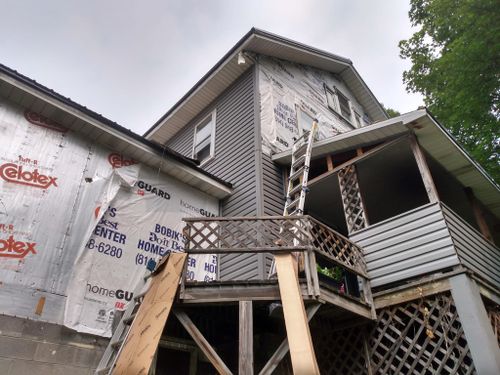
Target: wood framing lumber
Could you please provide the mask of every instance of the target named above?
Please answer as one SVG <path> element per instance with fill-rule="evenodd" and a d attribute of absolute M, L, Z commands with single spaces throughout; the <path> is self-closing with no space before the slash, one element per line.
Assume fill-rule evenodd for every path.
<path fill-rule="evenodd" d="M 166 322 L 169 316 L 182 273 L 183 268 L 187 257 L 187 253 L 171 253 L 164 267 L 152 278 L 150 287 L 146 294 L 134 320 L 119 355 L 113 375 L 132 375 L 147 374 L 151 365 L 154 356 Z"/>
<path fill-rule="evenodd" d="M 285 338 L 265 365 L 259 373 L 259 375 L 271 375 L 276 368 L 288 352 L 289 350 L 288 338 Z M 312 305 L 307 308 L 307 316 L 309 322 L 318 310 L 322 305 L 321 303 L 317 303 Z"/>
<path fill-rule="evenodd" d="M 476 198 L 473 191 L 470 187 L 465 188 L 465 192 L 470 203 L 471 204 L 474 216 L 479 229 L 482 235 L 491 242 L 493 242 L 493 238 L 491 232 L 487 223 L 484 217 L 484 213 L 482 208 Z"/>
<path fill-rule="evenodd" d="M 239 301 L 239 370 L 239 375 L 253 375 L 254 371 L 253 369 L 254 365 L 253 356 L 253 306 L 252 301 Z"/>
<path fill-rule="evenodd" d="M 185 312 L 179 310 L 174 312 L 175 315 L 183 326 L 193 339 L 209 361 L 221 375 L 232 375 L 232 373 L 220 357 L 215 350 L 209 343 L 203 335 L 198 329 L 189 317 Z"/>
<path fill-rule="evenodd" d="M 288 341 L 289 343 L 292 366 L 294 374 L 308 375 L 311 374 L 320 374 L 315 355 L 308 323 L 297 275 L 294 269 L 294 262 L 293 255 L 289 254 L 276 254 L 275 259 L 281 298 L 282 302 Z"/>
<path fill-rule="evenodd" d="M 341 164 L 332 168 L 330 171 L 330 169 L 326 172 L 314 178 L 309 181 L 309 186 L 313 185 L 324 179 L 337 173 L 344 168 L 352 164 L 360 161 L 370 157 L 383 150 L 407 138 L 406 136 L 402 136 L 395 139 L 388 141 L 377 146 Z"/>
<path fill-rule="evenodd" d="M 429 199 L 430 203 L 433 203 L 439 201 L 438 193 L 436 188 L 429 168 L 424 154 L 414 134 L 410 134 L 410 146 L 414 155 L 418 168 L 422 178 L 423 183 Z"/>

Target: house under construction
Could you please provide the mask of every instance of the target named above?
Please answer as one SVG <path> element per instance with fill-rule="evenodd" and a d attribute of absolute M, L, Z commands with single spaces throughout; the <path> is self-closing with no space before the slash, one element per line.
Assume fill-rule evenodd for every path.
<path fill-rule="evenodd" d="M 0 264 L 4 297 L 0 296 L 0 367 L 7 374 L 35 373 L 164 374 L 500 374 L 500 197 L 500 187 L 478 166 L 425 108 L 390 119 L 350 60 L 253 28 L 170 110 L 142 138 L 4 66 L 0 72 L 0 135 L 12 145 L 0 165 L 4 199 Z M 73 177 L 66 182 L 64 168 L 71 167 Z M 47 233 L 58 240 L 53 244 L 43 236 Z M 58 198 L 58 208 L 44 202 Z"/>

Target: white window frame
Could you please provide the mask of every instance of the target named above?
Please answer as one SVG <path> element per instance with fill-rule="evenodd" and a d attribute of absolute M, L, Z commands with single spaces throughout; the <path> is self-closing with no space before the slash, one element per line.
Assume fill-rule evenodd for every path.
<path fill-rule="evenodd" d="M 194 129 L 193 137 L 192 158 L 197 160 L 196 157 L 195 150 L 197 145 L 196 142 L 196 136 L 198 131 L 198 127 L 206 123 L 207 118 L 211 118 L 210 122 L 212 123 L 212 126 L 210 138 L 210 153 L 208 157 L 202 161 L 200 161 L 200 166 L 204 164 L 213 158 L 215 154 L 215 140 L 216 118 L 216 111 L 215 109 L 197 123 Z"/>
<path fill-rule="evenodd" d="M 333 90 L 325 84 L 324 85 L 326 98 L 327 100 L 327 106 L 333 111 L 342 119 L 348 123 L 351 127 L 357 128 L 354 117 L 354 109 L 351 100 L 338 89 L 337 87 L 333 86 Z M 350 117 L 345 117 L 342 113 L 339 100 L 339 94 L 343 96 L 347 101 L 350 112 Z M 330 93 L 334 100 L 333 107 L 329 102 L 328 97 Z"/>
<path fill-rule="evenodd" d="M 308 130 L 304 130 L 304 126 L 301 113 L 303 112 L 305 114 L 313 120 L 317 117 L 311 113 L 312 112 L 308 110 L 301 105 L 296 104 L 295 108 L 296 110 L 296 114 L 298 127 L 299 133 L 299 137 L 303 135 L 305 131 L 309 131 L 310 127 Z"/>

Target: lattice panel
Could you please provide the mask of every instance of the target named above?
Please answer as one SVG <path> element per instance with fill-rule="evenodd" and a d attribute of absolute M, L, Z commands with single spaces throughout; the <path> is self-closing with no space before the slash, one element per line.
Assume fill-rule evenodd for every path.
<path fill-rule="evenodd" d="M 367 224 L 367 219 L 364 211 L 362 199 L 359 188 L 356 170 L 354 165 L 350 165 L 339 171 L 338 176 L 343 206 L 349 233 L 365 228 Z"/>
<path fill-rule="evenodd" d="M 449 292 L 419 300 L 382 309 L 378 314 L 377 324 L 370 337 L 370 351 L 372 370 L 373 374 L 476 374 L 469 348 L 452 298 Z"/>
<path fill-rule="evenodd" d="M 368 374 L 365 356 L 365 346 L 366 326 L 357 326 L 344 329 L 329 329 L 327 324 L 325 324 L 325 319 L 311 325 L 311 332 L 313 339 L 318 365 L 322 374 L 332 374 L 353 375 Z"/>
<path fill-rule="evenodd" d="M 219 248 L 234 249 L 249 249 L 263 247 L 291 247 L 310 246 L 310 240 L 309 235 L 303 228 L 303 224 L 300 218 L 272 217 L 267 218 L 249 218 L 229 220 L 222 220 L 188 221 L 184 232 L 187 239 L 188 249 L 215 249 Z"/>
<path fill-rule="evenodd" d="M 346 238 L 327 227 L 317 222 L 311 218 L 310 223 L 311 223 L 310 230 L 313 240 L 313 246 L 322 252 L 331 256 L 342 263 L 350 266 L 362 273 L 366 273 L 366 264 L 360 248 Z"/>
<path fill-rule="evenodd" d="M 496 305 L 492 305 L 486 304 L 486 309 L 492 325 L 493 331 L 497 339 L 497 341 L 500 348 L 500 306 Z"/>

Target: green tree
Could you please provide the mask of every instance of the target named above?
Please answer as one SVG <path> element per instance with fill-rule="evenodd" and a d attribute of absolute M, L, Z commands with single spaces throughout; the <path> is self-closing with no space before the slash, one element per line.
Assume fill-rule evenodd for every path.
<path fill-rule="evenodd" d="M 402 114 L 398 111 L 394 109 L 389 107 L 384 107 L 386 106 L 382 103 L 381 103 L 389 117 L 390 118 L 396 117 L 401 115 Z"/>
<path fill-rule="evenodd" d="M 436 117 L 490 174 L 498 183 L 500 179 L 500 107 L 499 103 L 500 87 L 500 2 L 496 0 L 412 0 L 409 15 L 412 25 L 419 29 L 407 40 L 403 40 L 399 43 L 401 58 L 412 60 L 412 67 L 403 73 L 403 79 L 409 92 L 418 92 L 423 94 L 425 104 Z"/>

